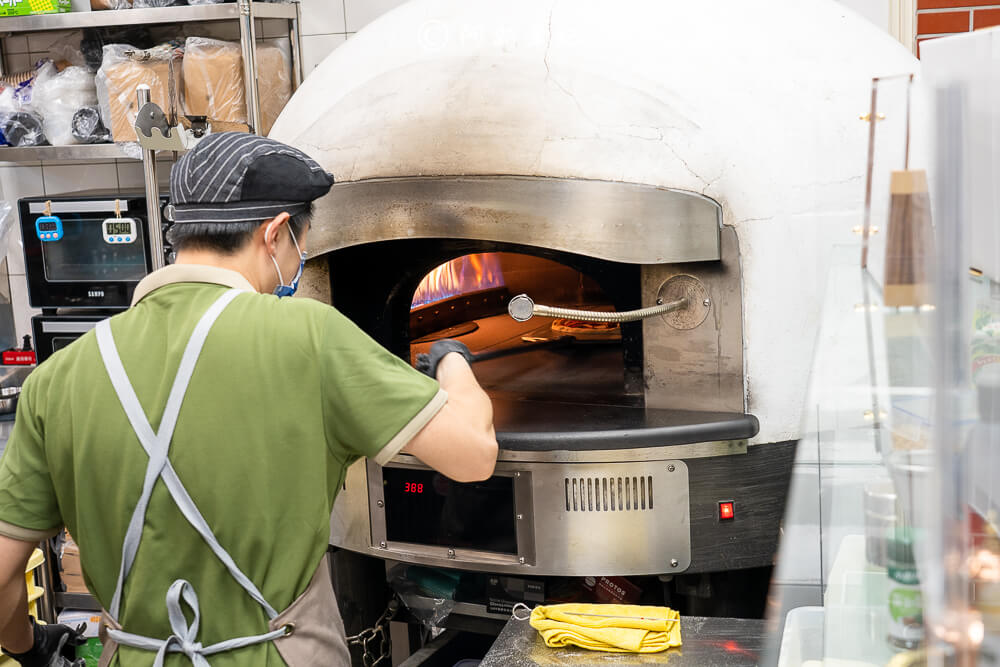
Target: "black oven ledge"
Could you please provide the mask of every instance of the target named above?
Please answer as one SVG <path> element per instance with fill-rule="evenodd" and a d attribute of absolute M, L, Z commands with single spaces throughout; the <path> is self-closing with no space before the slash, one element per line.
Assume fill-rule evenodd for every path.
<path fill-rule="evenodd" d="M 592 451 L 658 447 L 730 440 L 744 440 L 754 437 L 759 431 L 759 421 L 753 414 L 683 411 L 616 406 L 568 403 L 506 400 L 494 398 L 495 421 L 498 443 L 502 449 L 513 451 L 552 451 L 559 450 Z"/>

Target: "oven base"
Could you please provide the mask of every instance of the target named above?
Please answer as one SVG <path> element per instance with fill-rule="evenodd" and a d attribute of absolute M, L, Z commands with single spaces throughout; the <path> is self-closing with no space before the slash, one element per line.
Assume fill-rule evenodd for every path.
<path fill-rule="evenodd" d="M 517 553 L 501 553 L 435 544 L 395 543 L 385 531 L 385 499 L 379 467 L 362 461 L 352 466 L 334 509 L 331 527 L 332 545 L 383 559 L 445 568 L 520 575 L 555 576 L 646 575 L 724 571 L 772 565 L 794 454 L 793 441 L 739 448 L 737 454 L 696 458 L 667 458 L 634 462 L 550 463 L 531 461 L 499 461 L 496 475 L 513 477 L 517 522 Z M 611 510 L 611 496 L 604 496 L 605 481 L 615 486 L 615 503 L 623 501 L 617 483 L 652 476 L 653 506 L 648 508 L 649 483 L 638 487 L 648 495 L 646 505 Z M 396 467 L 424 468 L 415 458 L 403 455 L 389 465 Z M 735 513 L 733 519 L 719 519 L 720 501 L 733 501 Z M 630 482 L 630 502 L 640 499 Z M 602 492 L 597 496 L 594 481 Z"/>

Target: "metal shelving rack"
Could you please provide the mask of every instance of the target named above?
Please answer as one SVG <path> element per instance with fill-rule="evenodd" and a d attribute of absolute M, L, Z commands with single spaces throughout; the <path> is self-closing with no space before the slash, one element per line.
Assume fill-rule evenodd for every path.
<path fill-rule="evenodd" d="M 230 21 L 239 20 L 248 122 L 253 133 L 261 127 L 256 62 L 256 19 L 283 19 L 287 21 L 291 55 L 293 93 L 302 82 L 300 28 L 301 12 L 297 0 L 286 2 L 254 2 L 250 0 L 238 0 L 234 3 L 84 12 L 0 18 L 0 36 L 9 36 L 16 33 L 143 25 Z M 121 144 L 110 144 L 25 147 L 0 147 L 0 162 L 73 161 L 88 161 L 106 159 L 136 159 Z M 42 545 L 46 555 L 46 563 L 39 569 L 40 581 L 46 592 L 39 605 L 40 616 L 48 622 L 56 622 L 56 607 L 100 611 L 100 604 L 90 594 L 54 592 L 55 574 L 58 568 L 56 555 L 47 542 Z M 154 160 L 150 151 L 142 151 L 146 175 L 146 194 L 149 202 L 158 202 Z M 160 228 L 158 204 L 154 204 L 156 215 L 150 215 L 151 229 Z M 4 55 L 0 45 L 0 64 Z"/>
<path fill-rule="evenodd" d="M 300 7 L 298 2 L 252 2 L 248 0 L 237 0 L 239 2 L 203 5 L 83 12 L 0 18 L 0 35 L 9 36 L 17 33 L 144 25 L 230 21 L 239 20 L 249 125 L 254 129 L 261 127 L 257 79 L 256 54 L 256 19 L 285 19 L 288 23 L 288 33 L 291 49 L 293 92 L 302 81 L 300 30 Z M 28 162 L 52 160 L 69 161 L 75 160 L 134 159 L 119 144 L 93 144 L 85 145 L 28 147 L 0 147 L 0 162 Z"/>

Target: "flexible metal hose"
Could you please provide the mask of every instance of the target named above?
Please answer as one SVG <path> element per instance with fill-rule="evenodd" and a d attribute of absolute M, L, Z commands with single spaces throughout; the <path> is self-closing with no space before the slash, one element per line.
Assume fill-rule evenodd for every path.
<path fill-rule="evenodd" d="M 660 315 L 685 308 L 689 305 L 688 299 L 684 298 L 654 306 L 630 311 L 618 312 L 609 312 L 582 310 L 554 307 L 536 304 L 526 295 L 522 294 L 512 298 L 508 305 L 508 310 L 511 317 L 518 321 L 525 321 L 534 316 L 571 319 L 594 322 L 619 323 L 637 321 Z"/>

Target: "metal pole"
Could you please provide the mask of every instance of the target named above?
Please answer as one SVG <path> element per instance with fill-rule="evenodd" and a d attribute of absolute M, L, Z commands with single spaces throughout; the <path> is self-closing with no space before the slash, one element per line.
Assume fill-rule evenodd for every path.
<path fill-rule="evenodd" d="M 877 106 L 878 78 L 874 78 L 872 82 L 871 101 L 871 108 L 867 119 L 869 123 L 869 141 L 867 161 L 867 173 L 864 214 L 862 236 L 862 244 L 861 267 L 867 270 L 869 249 L 869 240 L 871 225 L 871 213 L 872 191 L 876 128 L 877 116 Z"/>
<path fill-rule="evenodd" d="M 245 94 L 247 107 L 247 117 L 251 132 L 259 134 L 262 126 L 261 122 L 257 80 L 256 45 L 256 28 L 254 19 L 252 2 L 248 0 L 239 0 L 240 20 L 240 31 L 244 77 Z"/>
<path fill-rule="evenodd" d="M 160 207 L 155 155 L 155 151 L 143 148 L 141 152 L 144 171 L 144 180 L 147 211 L 147 235 L 150 247 L 152 270 L 163 268 L 166 264 L 160 213 Z M 150 100 L 150 87 L 142 83 L 137 89 L 137 108 L 141 110 Z"/>
<path fill-rule="evenodd" d="M 301 84 L 303 80 L 303 75 L 301 59 L 301 43 L 300 39 L 301 15 L 300 2 L 294 2 L 295 18 L 290 20 L 289 35 L 291 55 L 292 57 L 292 86 L 294 92 Z"/>

